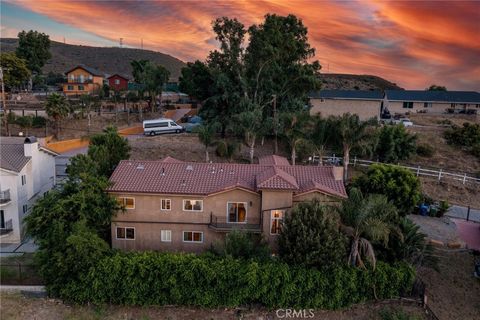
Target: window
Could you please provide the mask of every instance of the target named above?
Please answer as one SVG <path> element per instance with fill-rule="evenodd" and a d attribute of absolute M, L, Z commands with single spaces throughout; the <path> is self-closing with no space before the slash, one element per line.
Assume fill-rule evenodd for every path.
<path fill-rule="evenodd" d="M 24 205 L 23 206 L 23 212 L 24 214 L 27 213 L 28 209 L 28 205 L 26 204 Z"/>
<path fill-rule="evenodd" d="M 203 200 L 183 200 L 183 210 L 186 211 L 203 211 Z"/>
<path fill-rule="evenodd" d="M 22 175 L 21 178 L 21 184 L 24 185 L 26 184 L 26 175 Z"/>
<path fill-rule="evenodd" d="M 120 83 L 120 80 L 119 79 L 115 79 L 115 82 L 113 82 L 117 85 L 121 84 Z"/>
<path fill-rule="evenodd" d="M 170 122 L 170 126 L 172 127 L 175 126 L 179 126 L 174 122 Z"/>
<path fill-rule="evenodd" d="M 183 242 L 191 242 L 202 243 L 203 241 L 203 232 L 188 231 L 184 231 L 183 234 Z"/>
<path fill-rule="evenodd" d="M 116 230 L 116 239 L 125 240 L 134 240 L 135 238 L 135 228 L 131 227 L 117 227 Z"/>
<path fill-rule="evenodd" d="M 276 235 L 280 233 L 281 229 L 282 222 L 284 213 L 284 210 L 272 210 L 271 213 L 271 229 L 270 233 L 273 235 Z"/>
<path fill-rule="evenodd" d="M 171 242 L 171 230 L 161 230 L 161 241 L 164 242 Z"/>
<path fill-rule="evenodd" d="M 432 103 L 430 102 L 425 102 L 424 104 L 424 108 L 432 108 Z"/>
<path fill-rule="evenodd" d="M 79 85 L 78 88 L 79 91 L 81 91 L 85 90 L 83 85 Z"/>
<path fill-rule="evenodd" d="M 67 88 L 68 91 L 73 91 L 74 90 L 74 86 L 70 85 L 68 85 Z"/>
<path fill-rule="evenodd" d="M 151 128 L 164 127 L 168 127 L 168 122 L 159 122 L 155 123 L 146 123 L 144 126 L 144 128 Z"/>
<path fill-rule="evenodd" d="M 170 211 L 171 209 L 171 200 L 169 199 L 161 199 L 161 210 L 163 210 Z"/>
<path fill-rule="evenodd" d="M 75 79 L 75 75 L 73 74 L 74 73 L 70 74 L 70 79 L 73 80 Z"/>
<path fill-rule="evenodd" d="M 246 208 L 246 203 L 240 202 L 228 202 L 227 205 L 227 214 L 228 220 L 226 220 L 230 223 L 241 223 L 246 222 L 247 211 Z"/>
<path fill-rule="evenodd" d="M 134 209 L 135 207 L 135 199 L 130 197 L 119 197 L 118 199 L 119 203 L 125 207 L 127 209 Z"/>
<path fill-rule="evenodd" d="M 5 221 L 4 210 L 0 210 L 0 229 L 5 229 Z"/>
<path fill-rule="evenodd" d="M 403 108 L 407 108 L 412 109 L 413 107 L 413 102 L 403 102 Z"/>

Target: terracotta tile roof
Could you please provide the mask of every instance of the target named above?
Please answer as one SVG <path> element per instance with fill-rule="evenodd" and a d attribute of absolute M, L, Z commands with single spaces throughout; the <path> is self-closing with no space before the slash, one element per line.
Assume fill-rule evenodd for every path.
<path fill-rule="evenodd" d="M 275 166 L 272 166 L 267 169 L 259 174 L 256 175 L 257 189 L 267 189 L 290 190 L 298 190 L 299 187 L 295 178 L 289 174 Z"/>
<path fill-rule="evenodd" d="M 264 156 L 259 158 L 259 164 L 266 165 L 279 165 L 286 166 L 290 165 L 289 161 L 284 157 L 279 156 L 275 155 L 267 155 L 269 156 Z"/>
<path fill-rule="evenodd" d="M 331 166 L 278 166 L 255 164 L 211 163 L 173 162 L 172 158 L 168 161 L 157 161 L 125 160 L 121 161 L 110 178 L 112 185 L 108 190 L 112 192 L 199 195 L 207 195 L 234 188 L 239 187 L 258 193 L 260 189 L 266 189 L 271 188 L 276 189 L 291 190 L 297 193 L 303 193 L 315 188 L 322 192 L 341 197 L 346 197 L 346 192 L 342 180 L 335 180 Z M 312 181 L 315 183 L 312 188 Z"/>

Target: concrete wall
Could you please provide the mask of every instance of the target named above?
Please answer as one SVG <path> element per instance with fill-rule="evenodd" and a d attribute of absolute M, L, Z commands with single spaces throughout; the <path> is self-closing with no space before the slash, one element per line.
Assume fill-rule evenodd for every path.
<path fill-rule="evenodd" d="M 312 115 L 316 114 L 320 114 L 324 117 L 333 116 L 340 116 L 346 113 L 357 114 L 362 120 L 366 120 L 375 117 L 380 118 L 381 100 L 365 100 L 343 99 L 320 99 L 310 99 L 310 103 L 312 106 L 310 112 Z"/>

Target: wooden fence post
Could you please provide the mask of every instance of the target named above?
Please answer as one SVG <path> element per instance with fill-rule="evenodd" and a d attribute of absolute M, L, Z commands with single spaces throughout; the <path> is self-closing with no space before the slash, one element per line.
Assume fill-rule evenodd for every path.
<path fill-rule="evenodd" d="M 418 178 L 420 170 L 420 166 L 417 167 L 416 175 Z"/>
<path fill-rule="evenodd" d="M 442 176 L 442 169 L 440 169 L 438 177 L 438 181 L 440 181 Z"/>
<path fill-rule="evenodd" d="M 467 183 L 466 182 L 466 179 L 467 175 L 465 172 L 463 179 L 463 184 Z"/>
<path fill-rule="evenodd" d="M 357 157 L 355 154 L 354 161 L 354 168 L 356 166 L 357 158 Z"/>

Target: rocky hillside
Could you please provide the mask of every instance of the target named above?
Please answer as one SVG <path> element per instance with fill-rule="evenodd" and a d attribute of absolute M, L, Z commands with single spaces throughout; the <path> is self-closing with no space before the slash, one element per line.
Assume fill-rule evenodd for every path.
<path fill-rule="evenodd" d="M 388 90 L 403 89 L 394 83 L 388 81 L 380 77 L 371 75 L 338 74 L 321 74 L 322 85 L 322 89 L 345 90 Z"/>
<path fill-rule="evenodd" d="M 137 49 L 113 47 L 95 47 L 79 45 L 73 45 L 52 41 L 51 46 L 52 57 L 44 67 L 42 72 L 47 73 L 51 71 L 58 73 L 63 73 L 78 64 L 84 64 L 109 74 L 118 73 L 130 75 L 131 71 L 130 61 L 145 59 L 156 63 L 162 65 L 170 71 L 172 80 L 179 77 L 181 68 L 186 64 L 182 61 L 169 55 L 154 51 Z M 1 51 L 14 51 L 18 43 L 17 39 L 1 38 L 0 43 Z"/>

